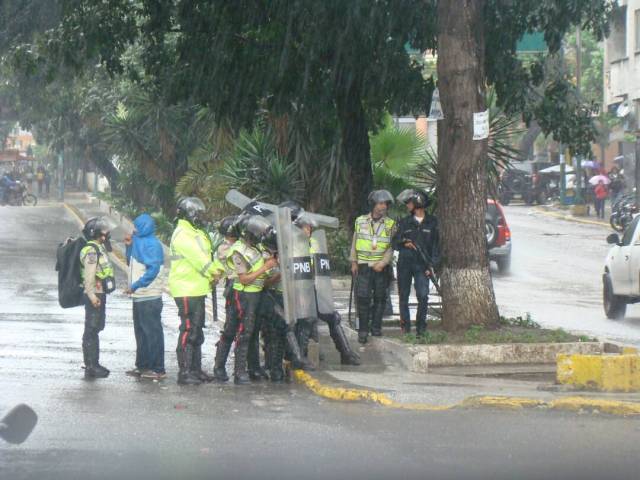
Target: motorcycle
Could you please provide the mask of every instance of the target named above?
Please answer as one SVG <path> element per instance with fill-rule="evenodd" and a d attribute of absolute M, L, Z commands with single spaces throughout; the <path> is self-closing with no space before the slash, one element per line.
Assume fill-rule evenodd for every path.
<path fill-rule="evenodd" d="M 7 204 L 14 206 L 35 206 L 37 203 L 37 197 L 27 191 L 27 187 L 20 181 L 16 181 L 16 185 L 8 189 L 6 200 Z"/>
<path fill-rule="evenodd" d="M 628 194 L 622 196 L 613 204 L 610 219 L 610 224 L 613 229 L 618 232 L 623 232 L 628 224 L 632 221 L 634 217 L 639 211 L 639 209 L 635 202 L 635 194 Z"/>

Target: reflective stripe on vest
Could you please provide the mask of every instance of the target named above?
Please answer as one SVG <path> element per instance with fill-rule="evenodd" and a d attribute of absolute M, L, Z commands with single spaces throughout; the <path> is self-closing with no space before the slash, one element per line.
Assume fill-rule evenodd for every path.
<path fill-rule="evenodd" d="M 84 265 L 84 259 L 89 252 L 97 252 L 97 258 L 96 277 L 102 280 L 110 277 L 114 277 L 115 275 L 113 267 L 110 262 L 106 251 L 104 247 L 94 241 L 89 241 L 85 247 L 81 250 L 80 257 L 81 264 Z M 82 268 L 81 273 L 82 278 L 84 278 L 84 268 Z"/>
<path fill-rule="evenodd" d="M 383 259 L 386 251 L 391 247 L 391 240 L 392 232 L 395 222 L 386 216 L 383 221 L 374 223 L 369 215 L 357 217 L 355 224 L 356 241 L 355 245 L 358 262 L 375 262 Z"/>

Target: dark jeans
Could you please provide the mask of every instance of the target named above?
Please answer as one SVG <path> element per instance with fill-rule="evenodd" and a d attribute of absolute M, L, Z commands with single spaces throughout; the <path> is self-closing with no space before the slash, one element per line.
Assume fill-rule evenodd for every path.
<path fill-rule="evenodd" d="M 164 340 L 163 329 L 161 321 L 161 316 L 163 305 L 162 298 L 158 298 L 133 302 L 133 316 L 134 330 L 136 341 L 136 367 L 141 370 L 152 370 L 157 373 L 165 373 L 164 358 Z"/>
<path fill-rule="evenodd" d="M 428 299 L 429 287 L 429 279 L 425 273 L 426 268 L 414 263 L 399 263 L 397 270 L 399 299 L 400 313 L 400 320 L 402 328 L 408 332 L 410 328 L 411 323 L 409 307 L 409 298 L 412 282 L 413 282 L 418 302 L 418 309 L 416 319 L 416 328 L 419 330 L 424 330 L 426 323 Z"/>
<path fill-rule="evenodd" d="M 597 197 L 594 201 L 595 205 L 596 215 L 599 218 L 604 218 L 605 199 L 597 199 Z"/>

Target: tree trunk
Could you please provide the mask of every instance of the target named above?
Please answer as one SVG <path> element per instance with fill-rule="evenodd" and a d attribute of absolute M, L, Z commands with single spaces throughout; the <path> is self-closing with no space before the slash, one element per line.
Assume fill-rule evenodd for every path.
<path fill-rule="evenodd" d="M 373 176 L 371 160 L 369 138 L 366 118 L 359 91 L 352 84 L 351 88 L 346 88 L 336 97 L 337 110 L 341 133 L 341 154 L 343 158 L 343 162 L 347 167 L 347 173 L 346 192 L 344 193 L 345 217 L 350 232 L 354 226 L 355 218 L 367 209 L 367 197 L 373 187 Z"/>
<path fill-rule="evenodd" d="M 528 159 L 529 156 L 532 152 L 535 141 L 542 131 L 542 130 L 537 121 L 533 120 L 530 124 L 525 134 L 520 142 L 519 148 L 520 156 L 520 160 L 524 161 Z"/>
<path fill-rule="evenodd" d="M 441 286 L 443 298 L 443 327 L 449 331 L 464 329 L 474 324 L 490 326 L 497 324 L 499 317 L 489 267 L 485 234 L 485 216 L 487 197 L 487 139 L 473 141 L 473 113 L 486 110 L 485 93 L 485 50 L 483 20 L 484 0 L 438 1 L 438 82 L 444 117 L 439 126 L 438 139 L 438 206 L 443 264 L 441 275 Z"/>

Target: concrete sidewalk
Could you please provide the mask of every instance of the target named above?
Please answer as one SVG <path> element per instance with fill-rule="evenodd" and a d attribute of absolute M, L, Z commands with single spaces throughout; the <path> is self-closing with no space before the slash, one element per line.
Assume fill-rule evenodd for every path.
<path fill-rule="evenodd" d="M 640 414 L 640 394 L 619 394 L 569 391 L 554 385 L 555 365 L 528 365 L 481 367 L 442 367 L 431 369 L 429 373 L 413 373 L 391 352 L 385 347 L 385 338 L 374 338 L 364 347 L 357 344 L 356 333 L 346 323 L 350 291 L 349 279 L 340 278 L 334 281 L 335 306 L 341 314 L 352 345 L 362 357 L 362 365 L 357 367 L 340 366 L 340 359 L 330 339 L 326 325 L 320 324 L 320 368 L 310 376 L 300 373 L 295 377 L 318 395 L 335 400 L 369 400 L 381 405 L 422 410 L 487 405 L 496 407 L 517 408 L 524 406 L 578 410 L 594 410 L 620 414 Z M 71 193 L 66 196 L 66 205 L 82 220 L 99 215 L 108 215 L 115 226 L 112 231 L 114 249 L 122 255 L 124 235 L 132 230 L 131 222 L 104 203 L 90 197 L 84 193 Z M 224 319 L 222 292 L 218 292 L 218 313 L 220 320 Z M 387 318 L 386 332 L 390 333 L 398 329 Z M 394 309 L 397 313 L 397 294 L 393 293 L 392 298 Z"/>

